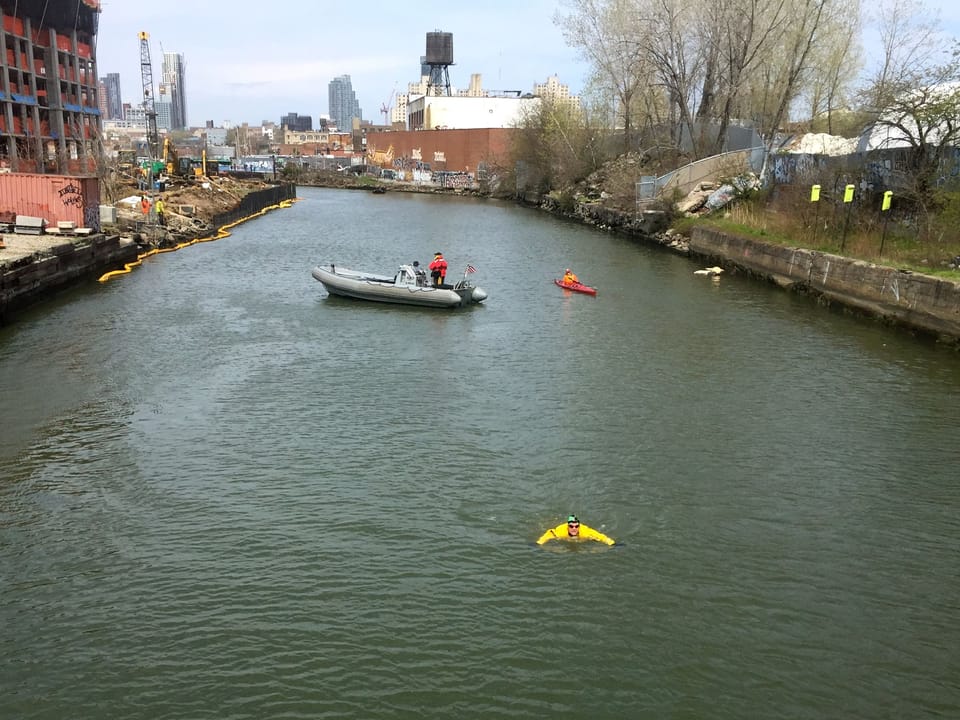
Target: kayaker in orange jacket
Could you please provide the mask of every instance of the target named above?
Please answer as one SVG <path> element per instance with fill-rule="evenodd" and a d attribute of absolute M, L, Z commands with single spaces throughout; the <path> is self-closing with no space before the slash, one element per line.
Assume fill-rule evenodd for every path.
<path fill-rule="evenodd" d="M 561 281 L 566 284 L 579 283 L 579 280 L 576 274 L 574 274 L 568 267 Z"/>
<path fill-rule="evenodd" d="M 610 546 L 615 545 L 615 540 L 596 530 L 580 523 L 576 515 L 569 515 L 566 522 L 548 530 L 537 540 L 537 544 L 541 545 L 553 539 L 573 541 L 594 540 Z"/>

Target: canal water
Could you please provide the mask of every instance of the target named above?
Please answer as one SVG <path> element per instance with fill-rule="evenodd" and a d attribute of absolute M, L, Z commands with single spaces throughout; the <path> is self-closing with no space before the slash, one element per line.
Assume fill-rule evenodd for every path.
<path fill-rule="evenodd" d="M 302 188 L 299 203 L 237 227 L 228 238 L 152 257 L 129 275 L 70 291 L 0 331 L 0 718 L 545 718 L 905 718 L 960 717 L 960 356 L 742 277 L 703 278 L 686 258 L 503 202 Z M 390 273 L 399 262 L 427 261 L 443 250 L 455 279 L 470 262 L 490 299 L 482 306 L 453 311 L 382 305 L 329 297 L 309 271 L 320 263 Z M 570 513 L 618 540 L 617 546 L 534 542 Z M 597 297 L 570 294 L 551 283 L 568 266 L 599 290 Z"/>

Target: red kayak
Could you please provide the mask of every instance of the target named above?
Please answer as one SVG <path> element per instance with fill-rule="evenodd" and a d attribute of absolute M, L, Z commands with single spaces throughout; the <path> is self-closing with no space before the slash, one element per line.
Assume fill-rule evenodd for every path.
<path fill-rule="evenodd" d="M 565 289 L 582 293 L 594 296 L 597 294 L 597 289 L 578 282 L 572 282 L 568 283 L 556 278 L 554 281 L 556 285 Z"/>

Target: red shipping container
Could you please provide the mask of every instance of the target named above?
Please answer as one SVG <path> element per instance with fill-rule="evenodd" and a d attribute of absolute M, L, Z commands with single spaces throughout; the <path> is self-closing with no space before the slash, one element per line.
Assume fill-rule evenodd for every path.
<path fill-rule="evenodd" d="M 55 226 L 58 221 L 74 221 L 78 227 L 99 226 L 99 180 L 94 176 L 77 177 L 57 175 L 46 175 L 19 173 L 0 174 L 0 212 L 9 211 L 19 214 L 46 218 L 48 225 Z"/>

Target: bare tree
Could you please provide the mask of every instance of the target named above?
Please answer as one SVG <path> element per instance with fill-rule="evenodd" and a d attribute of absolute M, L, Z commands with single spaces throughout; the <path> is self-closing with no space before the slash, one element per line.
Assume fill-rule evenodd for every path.
<path fill-rule="evenodd" d="M 949 43 L 938 27 L 939 14 L 930 15 L 930 10 L 923 4 L 915 5 L 904 0 L 882 0 L 878 6 L 877 22 L 882 44 L 882 57 L 877 69 L 863 91 L 864 101 L 874 120 L 866 136 L 868 149 L 903 148 L 907 150 L 906 184 L 900 190 L 926 218 L 939 206 L 942 199 L 937 190 L 942 185 L 941 174 L 954 168 L 947 168 L 956 146 L 960 145 L 960 44 L 955 40 Z"/>
<path fill-rule="evenodd" d="M 580 51 L 582 55 L 593 67 L 595 80 L 603 85 L 609 95 L 616 103 L 613 113 L 615 126 L 622 126 L 624 134 L 624 152 L 629 151 L 632 145 L 637 105 L 644 97 L 644 91 L 648 86 L 647 78 L 651 69 L 636 26 L 637 4 L 631 0 L 567 0 L 570 14 L 556 13 L 554 20 L 562 30 L 567 43 Z"/>
<path fill-rule="evenodd" d="M 942 33 L 938 29 L 937 18 L 924 3 L 913 0 L 879 0 L 874 6 L 872 22 L 876 27 L 880 40 L 881 56 L 872 77 L 865 88 L 864 104 L 875 113 L 879 113 L 888 103 L 910 80 L 915 68 L 926 68 L 937 63 L 945 46 Z"/>
<path fill-rule="evenodd" d="M 717 102 L 713 104 L 714 113 L 712 117 L 718 124 L 712 152 L 718 153 L 722 152 L 728 128 L 733 119 L 749 116 L 749 108 L 742 94 L 751 72 L 762 62 L 773 60 L 770 53 L 780 35 L 786 31 L 790 16 L 788 12 L 788 0 L 721 0 L 712 7 L 712 21 L 716 23 L 716 31 L 703 35 L 718 46 L 710 54 L 718 58 L 719 64 Z"/>
<path fill-rule="evenodd" d="M 770 66 L 777 68 L 768 86 L 770 102 L 765 112 L 757 118 L 758 129 L 765 142 L 766 150 L 760 176 L 762 183 L 766 180 L 768 160 L 776 141 L 776 137 L 782 123 L 787 117 L 790 106 L 799 94 L 802 79 L 809 68 L 808 64 L 815 41 L 819 34 L 829 0 L 796 0 L 785 8 L 783 31 L 776 46 L 778 52 L 770 58 Z"/>
<path fill-rule="evenodd" d="M 838 111 L 849 111 L 852 105 L 854 82 L 863 64 L 863 53 L 859 39 L 862 29 L 859 0 L 853 0 L 847 4 L 830 8 L 823 19 L 817 42 L 811 50 L 808 73 L 801 93 L 805 108 L 804 117 L 810 121 L 812 129 L 815 123 L 830 134 L 837 134 L 835 116 Z"/>
<path fill-rule="evenodd" d="M 671 140 L 675 146 L 680 147 L 685 135 L 690 139 L 692 152 L 695 157 L 700 157 L 701 147 L 701 137 L 696 131 L 694 108 L 702 68 L 709 65 L 705 63 L 697 37 L 691 30 L 694 26 L 699 9 L 683 0 L 652 0 L 648 10 L 649 15 L 644 24 L 647 28 L 648 38 L 646 45 L 657 81 L 665 88 L 669 101 L 668 120 Z"/>
<path fill-rule="evenodd" d="M 932 189 L 938 184 L 942 166 L 960 141 L 960 45 L 955 44 L 949 59 L 940 65 L 906 71 L 897 83 L 886 83 L 884 93 L 887 98 L 884 109 L 875 121 L 869 137 L 871 146 L 879 148 L 905 146 L 909 148 L 909 170 L 914 180 L 912 193 L 916 202 L 925 207 L 937 204 L 936 198 L 931 196 Z"/>

